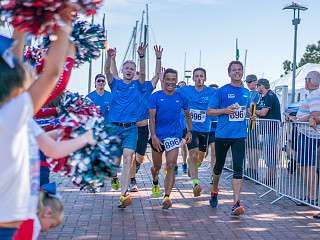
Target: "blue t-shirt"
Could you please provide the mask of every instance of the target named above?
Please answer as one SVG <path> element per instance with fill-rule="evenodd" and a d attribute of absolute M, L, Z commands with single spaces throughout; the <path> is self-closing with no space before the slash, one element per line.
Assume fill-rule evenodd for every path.
<path fill-rule="evenodd" d="M 203 90 L 201 91 L 197 91 L 195 87 L 196 86 L 185 86 L 178 89 L 176 90 L 179 92 L 186 98 L 187 98 L 191 116 L 192 122 L 192 129 L 193 131 L 204 132 L 210 132 L 211 120 L 207 115 L 208 106 L 211 99 L 212 98 L 214 97 L 217 90 L 216 89 L 204 86 Z"/>
<path fill-rule="evenodd" d="M 104 117 L 106 123 L 107 122 L 109 121 L 109 116 L 111 100 L 112 97 L 110 92 L 106 91 L 104 91 L 104 94 L 100 96 L 97 92 L 98 91 L 94 91 L 90 93 L 86 96 L 91 100 L 92 100 L 95 105 L 100 107 L 100 110 Z"/>
<path fill-rule="evenodd" d="M 186 129 L 187 128 L 185 116 L 185 113 L 182 109 L 180 116 L 180 124 L 182 129 Z"/>
<path fill-rule="evenodd" d="M 143 87 L 142 86 L 142 91 L 140 97 L 140 101 L 138 107 L 138 117 L 137 121 L 141 121 L 147 119 L 149 119 L 149 110 L 148 112 L 149 99 L 154 89 L 154 88 L 151 81 L 146 81 Z"/>
<path fill-rule="evenodd" d="M 156 133 L 157 137 L 162 141 L 166 138 L 170 137 L 174 137 L 181 138 L 182 136 L 182 130 L 180 121 L 181 117 L 181 110 L 188 110 L 188 103 L 187 99 L 180 94 L 181 93 L 176 92 L 172 95 L 166 95 L 163 90 L 155 92 L 151 96 L 149 102 L 149 109 L 155 109 L 156 111 L 155 123 Z"/>
<path fill-rule="evenodd" d="M 247 135 L 246 121 L 245 119 L 246 111 L 250 106 L 250 94 L 248 90 L 243 87 L 237 87 L 230 85 L 232 84 L 227 84 L 217 90 L 216 97 L 212 98 L 211 103 L 210 101 L 209 107 L 215 109 L 223 109 L 228 107 L 233 104 L 237 104 L 241 106 L 235 115 L 228 115 L 226 114 L 218 116 L 218 121 L 216 131 L 216 135 L 215 133 L 216 138 L 245 138 Z"/>
<path fill-rule="evenodd" d="M 125 83 L 122 79 L 117 79 L 113 78 L 112 83 L 109 85 L 111 90 L 112 98 L 109 116 L 109 121 L 112 122 L 124 123 L 135 122 L 138 120 L 138 112 L 139 102 L 142 91 L 143 85 L 137 80 L 133 80 L 129 83 Z"/>

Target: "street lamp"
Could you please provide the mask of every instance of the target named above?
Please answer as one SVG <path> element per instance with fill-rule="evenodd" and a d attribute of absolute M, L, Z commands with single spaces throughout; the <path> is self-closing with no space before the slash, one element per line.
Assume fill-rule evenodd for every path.
<path fill-rule="evenodd" d="M 308 8 L 296 3 L 292 2 L 293 3 L 283 8 L 283 10 L 293 10 L 293 18 L 292 23 L 294 26 L 294 51 L 293 55 L 292 74 L 293 74 L 292 79 L 292 91 L 291 102 L 293 103 L 295 100 L 295 89 L 296 69 L 297 65 L 296 62 L 297 42 L 297 30 L 301 20 L 300 17 L 300 11 L 306 11 Z"/>

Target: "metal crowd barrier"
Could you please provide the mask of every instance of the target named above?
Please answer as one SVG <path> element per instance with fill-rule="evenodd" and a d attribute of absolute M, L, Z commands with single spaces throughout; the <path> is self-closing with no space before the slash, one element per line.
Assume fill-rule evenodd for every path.
<path fill-rule="evenodd" d="M 248 136 L 246 140 L 246 151 L 244 165 L 244 176 L 249 179 L 264 186 L 269 189 L 259 197 L 263 197 L 272 192 L 276 192 L 277 198 L 272 203 L 278 202 L 281 198 L 286 197 L 298 203 L 311 206 L 320 209 L 320 131 L 310 128 L 307 123 L 298 123 L 288 122 L 282 123 L 276 120 L 257 119 L 253 129 L 248 128 Z M 227 156 L 225 168 L 232 171 L 231 149 Z M 248 120 L 248 126 L 250 126 L 250 121 Z"/>

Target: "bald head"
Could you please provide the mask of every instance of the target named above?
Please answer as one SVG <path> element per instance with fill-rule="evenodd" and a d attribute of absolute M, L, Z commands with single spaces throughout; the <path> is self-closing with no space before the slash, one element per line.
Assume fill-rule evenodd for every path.
<path fill-rule="evenodd" d="M 313 85 L 314 83 L 314 85 L 319 87 L 320 83 L 320 73 L 317 71 L 311 71 L 307 74 L 306 79 L 308 79 Z"/>

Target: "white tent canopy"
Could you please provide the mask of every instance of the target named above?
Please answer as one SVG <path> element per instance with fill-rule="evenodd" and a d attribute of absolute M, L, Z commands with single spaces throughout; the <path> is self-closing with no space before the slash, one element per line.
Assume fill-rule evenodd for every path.
<path fill-rule="evenodd" d="M 308 63 L 301 67 L 296 70 L 296 82 L 295 87 L 297 90 L 300 89 L 304 89 L 305 87 L 305 78 L 308 72 L 312 71 L 316 71 L 320 72 L 320 64 L 314 64 Z M 270 83 L 272 89 L 275 89 L 275 87 L 282 86 L 288 86 L 288 89 L 292 89 L 292 72 L 290 72 L 290 73 Z"/>

